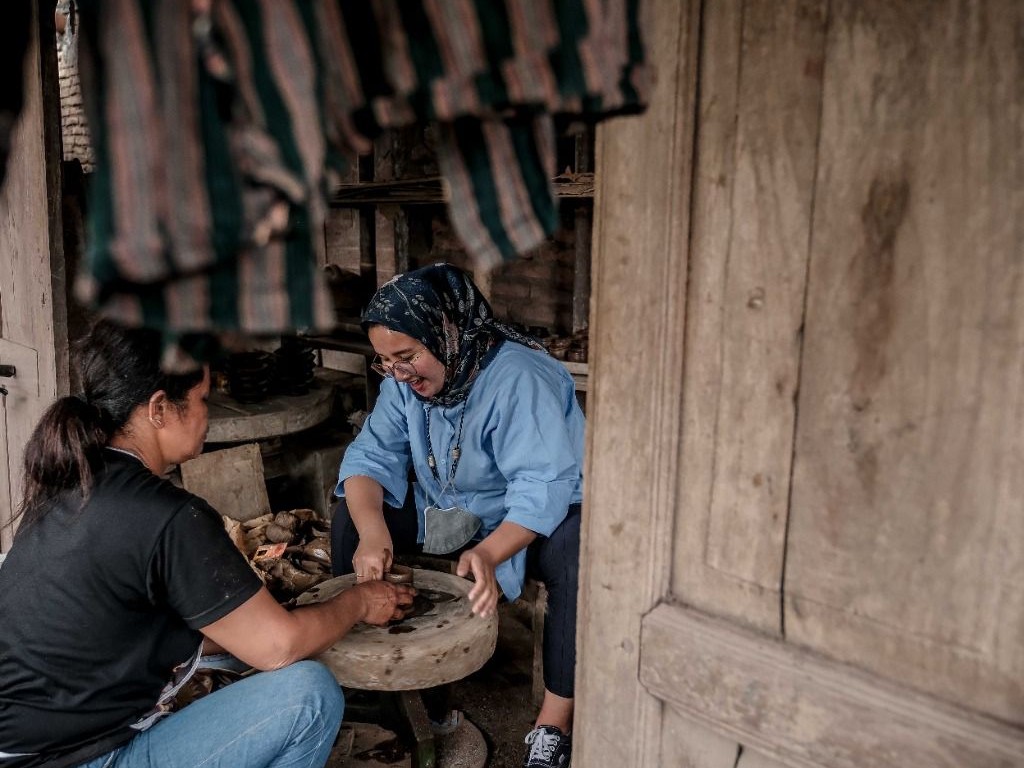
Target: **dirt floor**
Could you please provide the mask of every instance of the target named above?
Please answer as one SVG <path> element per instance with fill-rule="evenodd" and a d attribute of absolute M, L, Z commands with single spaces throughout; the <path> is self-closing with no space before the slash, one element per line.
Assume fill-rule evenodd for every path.
<path fill-rule="evenodd" d="M 529 611 L 518 602 L 501 606 L 499 612 L 499 634 L 495 654 L 481 670 L 451 687 L 452 704 L 462 710 L 466 716 L 483 734 L 488 747 L 488 768 L 521 768 L 525 752 L 524 736 L 532 729 L 537 708 L 531 703 L 533 651 L 533 637 L 529 624 Z"/>

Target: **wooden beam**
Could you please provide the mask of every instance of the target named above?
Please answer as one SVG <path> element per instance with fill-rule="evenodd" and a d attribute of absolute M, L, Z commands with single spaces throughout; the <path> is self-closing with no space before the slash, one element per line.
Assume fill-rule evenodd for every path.
<path fill-rule="evenodd" d="M 775 639 L 679 606 L 661 605 L 643 619 L 640 677 L 646 689 L 686 716 L 796 768 L 906 768 L 914 765 L 941 768 L 1019 768 L 1024 764 L 1024 731 L 911 691 Z"/>
<path fill-rule="evenodd" d="M 449 196 L 440 176 L 422 178 L 339 184 L 334 190 L 331 200 L 333 206 L 384 204 L 440 204 L 449 201 Z M 572 178 L 558 177 L 552 182 L 555 196 L 561 198 L 576 198 L 584 200 L 594 197 L 594 174 L 589 173 L 574 174 Z"/>

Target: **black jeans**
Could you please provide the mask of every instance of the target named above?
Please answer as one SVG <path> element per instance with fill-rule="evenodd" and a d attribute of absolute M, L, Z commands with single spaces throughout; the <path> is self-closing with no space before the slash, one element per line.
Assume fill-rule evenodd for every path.
<path fill-rule="evenodd" d="M 549 537 L 539 536 L 530 544 L 527 553 L 527 576 L 543 581 L 548 592 L 548 605 L 543 638 L 544 676 L 546 690 L 568 699 L 574 697 L 574 681 L 576 654 L 575 639 L 577 612 L 578 575 L 581 504 L 571 504 L 564 520 Z M 335 576 L 353 572 L 352 559 L 360 540 L 344 498 L 337 503 L 332 524 L 332 569 Z M 395 555 L 420 554 L 423 545 L 417 544 L 418 518 L 411 490 L 401 509 L 385 505 L 384 518 L 392 537 Z"/>

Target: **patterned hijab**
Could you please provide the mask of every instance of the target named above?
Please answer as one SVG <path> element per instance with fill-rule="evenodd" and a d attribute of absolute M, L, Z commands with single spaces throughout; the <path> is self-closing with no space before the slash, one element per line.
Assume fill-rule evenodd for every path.
<path fill-rule="evenodd" d="M 421 398 L 434 405 L 450 407 L 467 399 L 473 381 L 493 358 L 489 353 L 501 340 L 509 340 L 536 349 L 544 349 L 538 341 L 493 318 L 491 307 L 467 274 L 454 266 L 442 263 L 411 271 L 397 276 L 379 288 L 362 316 L 362 325 L 365 331 L 372 325 L 380 325 L 407 335 L 423 344 L 446 368 L 445 386 L 434 398 Z"/>

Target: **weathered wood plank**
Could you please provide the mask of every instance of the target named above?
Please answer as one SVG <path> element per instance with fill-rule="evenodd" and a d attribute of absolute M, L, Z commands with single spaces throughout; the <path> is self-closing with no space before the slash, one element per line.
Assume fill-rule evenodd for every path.
<path fill-rule="evenodd" d="M 0 379 L 10 393 L 0 399 L 0 487 L 0 552 L 10 549 L 17 526 L 13 524 L 22 492 L 24 447 L 28 442 L 31 432 L 50 399 L 49 394 L 41 398 L 40 382 L 39 355 L 36 349 L 0 337 L 0 363 L 13 366 L 16 372 L 14 377 Z"/>
<path fill-rule="evenodd" d="M 0 553 L 6 552 L 10 547 L 13 540 L 13 519 L 15 512 L 13 505 L 10 469 L 10 458 L 8 446 L 6 407 L 1 407 L 0 412 Z M 0 397 L 0 405 L 3 405 L 1 395 Z"/>
<path fill-rule="evenodd" d="M 69 372 L 62 236 L 60 178 L 61 151 L 59 90 L 52 7 L 40 14 L 34 2 L 33 38 L 25 68 L 25 103 L 13 136 L 6 181 L 0 197 L 0 303 L 0 337 L 22 347 L 36 351 L 39 361 L 27 390 L 17 378 L 4 380 L 11 393 L 1 404 L 4 412 L 0 418 L 0 440 L 5 442 L 6 461 L 0 473 L 7 476 L 0 490 L 0 550 L 9 547 L 11 530 L 7 524 L 20 500 L 22 452 L 42 412 L 58 394 L 68 393 Z"/>
<path fill-rule="evenodd" d="M 449 202 L 450 195 L 440 176 L 421 178 L 340 184 L 332 191 L 331 206 L 362 206 L 378 204 L 435 204 Z M 561 198 L 589 199 L 593 197 L 595 182 L 593 173 L 577 173 L 570 178 L 558 176 L 551 181 L 554 197 Z"/>
<path fill-rule="evenodd" d="M 663 726 L 660 765 L 675 768 L 737 768 L 737 756 L 740 749 L 734 738 L 720 734 L 666 706 L 663 711 Z"/>
<path fill-rule="evenodd" d="M 244 445 L 202 454 L 180 466 L 183 487 L 206 501 L 222 515 L 242 522 L 266 514 L 271 510 L 265 483 L 262 457 L 258 444 L 250 443 Z"/>
<path fill-rule="evenodd" d="M 652 0 L 644 8 L 650 56 L 659 73 L 648 111 L 640 118 L 603 123 L 597 130 L 597 176 L 601 179 L 595 205 L 592 311 L 585 498 L 577 672 L 577 709 L 574 763 L 581 765 L 657 766 L 660 744 L 660 706 L 638 683 L 640 617 L 665 594 L 669 581 L 671 533 L 679 479 L 677 464 L 682 415 L 679 393 L 682 367 L 694 111 L 698 1 Z"/>
<path fill-rule="evenodd" d="M 399 206 L 389 205 L 381 205 L 375 210 L 374 217 L 376 232 L 375 238 L 376 272 L 377 286 L 382 285 L 395 276 L 409 270 L 411 266 L 409 248 L 409 229 L 407 215 Z"/>
<path fill-rule="evenodd" d="M 588 207 L 578 206 L 574 213 L 575 237 L 572 306 L 572 329 L 574 333 L 588 328 L 591 284 L 592 227 L 593 217 L 592 212 Z"/>
<path fill-rule="evenodd" d="M 682 713 L 784 764 L 798 768 L 906 768 L 913 765 L 934 768 L 1018 768 L 1024 764 L 1024 731 L 909 691 L 763 635 L 687 609 L 662 604 L 644 618 L 641 642 L 641 678 L 647 688 Z"/>
<path fill-rule="evenodd" d="M 734 768 L 787 768 L 789 767 L 761 753 L 749 748 L 743 747 L 739 755 Z"/>
<path fill-rule="evenodd" d="M 692 605 L 733 616 L 767 631 L 781 631 L 780 601 L 799 362 L 818 132 L 826 7 L 824 0 L 789 0 L 772 3 L 731 1 L 704 5 L 699 121 L 696 158 L 692 249 L 687 322 L 683 458 L 686 477 L 680 498 L 688 524 L 677 526 L 672 591 Z"/>
<path fill-rule="evenodd" d="M 805 349 L 785 590 L 787 638 L 891 679 L 1017 724 L 1024 724 L 1024 323 L 1024 60 L 1021 54 L 1024 5 L 1014 0 L 846 0 L 832 3 Z"/>
<path fill-rule="evenodd" d="M 591 206 L 580 205 L 575 208 L 574 215 L 575 242 L 573 278 L 572 311 L 572 331 L 576 332 L 588 328 L 591 287 L 591 272 L 593 213 Z M 575 140 L 575 163 L 574 170 L 576 174 L 590 173 L 592 169 L 593 132 L 589 129 L 580 131 Z"/>

